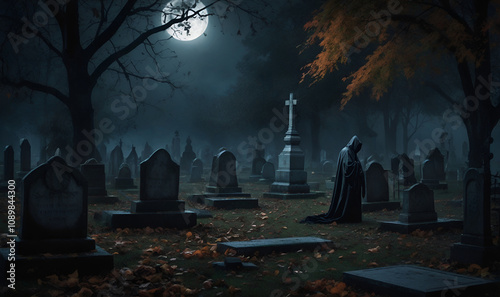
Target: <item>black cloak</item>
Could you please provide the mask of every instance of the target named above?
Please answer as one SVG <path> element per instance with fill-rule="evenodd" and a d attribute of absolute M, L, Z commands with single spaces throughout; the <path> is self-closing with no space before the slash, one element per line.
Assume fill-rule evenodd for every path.
<path fill-rule="evenodd" d="M 327 213 L 314 216 L 308 216 L 300 223 L 319 223 L 328 224 L 333 222 L 342 223 L 354 223 L 362 221 L 362 212 L 361 199 L 365 194 L 365 179 L 363 169 L 357 155 L 361 148 L 362 144 L 357 136 L 353 136 L 347 145 L 340 151 L 337 163 L 337 169 L 333 193 L 330 207 Z"/>

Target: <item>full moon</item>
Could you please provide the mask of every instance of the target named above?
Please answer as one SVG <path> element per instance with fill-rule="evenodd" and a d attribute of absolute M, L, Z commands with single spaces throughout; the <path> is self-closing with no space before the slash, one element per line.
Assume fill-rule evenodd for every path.
<path fill-rule="evenodd" d="M 167 33 L 176 39 L 183 41 L 190 41 L 196 39 L 204 33 L 208 25 L 208 16 L 201 16 L 197 15 L 182 22 L 176 24 L 167 29 L 166 28 Z M 164 7 L 162 15 L 162 25 L 173 19 L 178 18 L 182 15 L 182 13 L 188 10 L 188 15 L 192 15 L 194 12 L 206 7 L 201 1 L 195 0 L 172 0 Z M 208 14 L 206 10 L 202 10 L 201 14 L 204 15 Z"/>

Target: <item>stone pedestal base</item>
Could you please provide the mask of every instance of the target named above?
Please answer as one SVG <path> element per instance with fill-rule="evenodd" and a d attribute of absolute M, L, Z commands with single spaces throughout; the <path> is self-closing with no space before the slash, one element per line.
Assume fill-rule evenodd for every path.
<path fill-rule="evenodd" d="M 225 188 L 221 188 L 214 186 L 206 186 L 206 192 L 212 194 L 226 194 L 241 193 L 243 188 L 239 187 Z"/>
<path fill-rule="evenodd" d="M 187 200 L 194 203 L 205 204 L 206 197 L 207 198 L 250 198 L 252 194 L 248 193 L 243 193 L 239 192 L 241 193 L 209 193 L 190 195 Z"/>
<path fill-rule="evenodd" d="M 362 210 L 363 212 L 367 212 L 380 211 L 385 209 L 388 210 L 395 210 L 400 208 L 401 207 L 400 202 L 396 201 L 381 201 L 379 202 L 362 202 Z"/>
<path fill-rule="evenodd" d="M 299 184 L 294 184 L 283 182 L 274 182 L 270 187 L 270 192 L 285 193 L 302 194 L 306 194 L 310 192 L 310 188 L 308 184 L 307 183 Z"/>
<path fill-rule="evenodd" d="M 457 228 L 459 229 L 463 227 L 463 222 L 458 220 L 438 219 L 437 221 L 425 222 L 411 223 L 407 223 L 399 221 L 384 221 L 380 222 L 380 229 L 387 231 L 397 232 L 404 234 L 408 234 L 418 229 L 423 230 L 434 230 L 439 228 L 443 228 L 447 229 L 452 228 Z"/>
<path fill-rule="evenodd" d="M 223 209 L 248 209 L 259 208 L 258 202 L 258 198 L 205 198 L 205 205 L 212 207 Z"/>
<path fill-rule="evenodd" d="M 96 245 L 94 240 L 88 237 L 87 238 L 65 239 L 56 239 L 34 240 L 16 240 L 16 253 L 22 255 L 28 255 L 49 253 L 54 254 L 63 253 L 72 253 L 87 252 L 95 249 Z"/>
<path fill-rule="evenodd" d="M 104 211 L 102 218 L 105 224 L 113 229 L 120 228 L 143 228 L 147 227 L 154 228 L 160 227 L 165 228 L 171 228 L 184 229 L 195 226 L 197 223 L 197 216 L 195 212 L 190 211 L 180 212 L 182 211 L 159 212 L 132 213 L 123 211 Z"/>
<path fill-rule="evenodd" d="M 456 243 L 451 246 L 450 257 L 451 261 L 456 261 L 460 263 L 467 264 L 477 264 L 481 266 L 485 266 L 489 265 L 494 261 L 500 260 L 500 248 L 496 246 L 482 246 L 472 245 L 460 243 Z"/>
<path fill-rule="evenodd" d="M 155 212 L 174 211 L 178 211 L 182 212 L 185 211 L 185 201 L 179 200 L 135 200 L 137 201 L 132 201 L 131 206 L 131 212 L 134 213 Z"/>
<path fill-rule="evenodd" d="M 80 275 L 91 275 L 105 273 L 113 269 L 113 256 L 105 251 L 97 245 L 93 251 L 78 253 L 56 254 L 16 255 L 15 260 L 15 271 L 16 283 L 22 280 L 29 279 L 35 279 L 54 274 L 61 275 L 73 273 L 76 269 Z M 6 285 L 8 268 L 12 262 L 8 261 L 9 248 L 0 249 L 0 285 Z"/>

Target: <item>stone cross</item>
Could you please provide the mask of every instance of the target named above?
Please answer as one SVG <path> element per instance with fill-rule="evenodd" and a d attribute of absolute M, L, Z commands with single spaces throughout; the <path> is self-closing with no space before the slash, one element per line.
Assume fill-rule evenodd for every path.
<path fill-rule="evenodd" d="M 285 105 L 287 106 L 291 106 L 289 108 L 289 130 L 292 130 L 293 128 L 293 106 L 298 104 L 296 99 L 293 99 L 293 93 L 290 93 L 290 99 L 285 101 Z"/>

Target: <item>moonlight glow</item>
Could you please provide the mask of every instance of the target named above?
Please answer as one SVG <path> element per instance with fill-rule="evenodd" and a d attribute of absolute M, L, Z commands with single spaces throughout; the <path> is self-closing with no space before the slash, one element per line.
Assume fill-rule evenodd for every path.
<path fill-rule="evenodd" d="M 201 17 L 197 15 L 183 22 L 175 24 L 166 30 L 168 34 L 169 34 L 176 39 L 183 41 L 190 41 L 196 39 L 204 33 L 208 25 L 208 16 Z M 201 1 L 191 0 L 172 0 L 164 7 L 162 15 L 162 25 L 173 19 L 180 17 L 184 11 L 188 11 L 188 15 L 190 15 L 206 6 Z M 205 16 L 208 12 L 205 10 L 200 13 Z"/>

